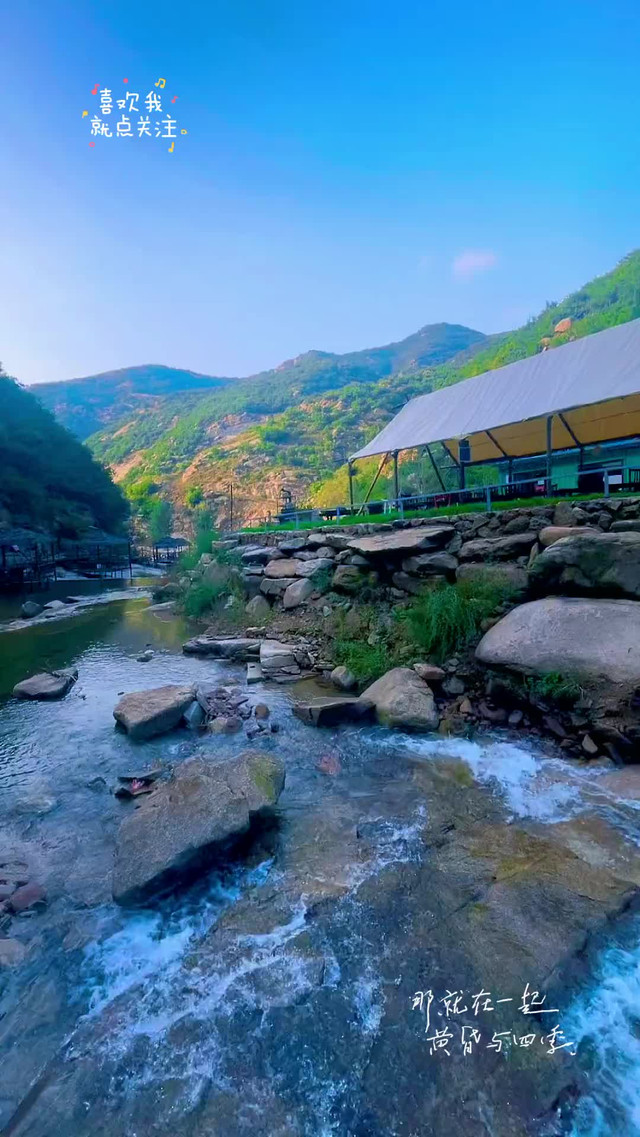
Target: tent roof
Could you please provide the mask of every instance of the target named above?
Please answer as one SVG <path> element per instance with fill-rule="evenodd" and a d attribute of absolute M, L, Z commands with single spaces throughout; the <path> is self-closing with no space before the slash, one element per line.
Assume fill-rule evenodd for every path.
<path fill-rule="evenodd" d="M 554 449 L 567 448 L 579 443 L 584 445 L 640 434 L 640 318 L 583 338 L 411 400 L 373 440 L 351 457 L 360 458 L 443 441 L 457 457 L 459 439 L 468 438 L 471 444 L 471 462 L 536 454 L 546 450 L 546 416 L 562 413 L 571 431 L 558 419 L 554 419 L 552 443 Z"/>
<path fill-rule="evenodd" d="M 189 545 L 189 541 L 183 537 L 166 537 L 154 543 L 154 547 L 172 549 L 170 548 L 186 547 Z"/>

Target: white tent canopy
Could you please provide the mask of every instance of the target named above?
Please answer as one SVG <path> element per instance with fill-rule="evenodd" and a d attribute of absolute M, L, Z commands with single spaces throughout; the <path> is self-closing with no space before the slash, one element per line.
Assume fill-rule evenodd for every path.
<path fill-rule="evenodd" d="M 457 459 L 459 439 L 469 439 L 472 462 L 539 454 L 546 450 L 547 418 L 552 415 L 552 449 L 559 449 L 640 435 L 640 318 L 474 377 L 411 400 L 372 441 L 351 457 L 355 459 L 442 442 Z"/>

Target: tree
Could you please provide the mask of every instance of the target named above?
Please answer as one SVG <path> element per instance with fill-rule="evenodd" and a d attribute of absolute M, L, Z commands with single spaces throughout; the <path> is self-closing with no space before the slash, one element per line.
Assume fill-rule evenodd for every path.
<path fill-rule="evenodd" d="M 173 509 L 171 503 L 165 500 L 157 500 L 153 505 L 150 511 L 149 520 L 149 532 L 152 539 L 155 543 L 170 535 L 173 525 Z"/>

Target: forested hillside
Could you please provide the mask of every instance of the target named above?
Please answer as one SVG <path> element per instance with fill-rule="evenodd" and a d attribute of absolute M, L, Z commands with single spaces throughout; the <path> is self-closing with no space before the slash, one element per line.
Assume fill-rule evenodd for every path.
<path fill-rule="evenodd" d="M 160 495 L 170 497 L 178 507 L 206 503 L 220 517 L 228 513 L 230 482 L 234 485 L 235 519 L 256 519 L 277 508 L 280 488 L 289 488 L 298 502 L 329 504 L 347 500 L 346 459 L 385 424 L 409 398 L 608 327 L 640 316 L 640 251 L 626 256 L 612 272 L 595 279 L 560 302 L 547 304 L 542 314 L 515 331 L 486 338 L 461 326 L 431 325 L 395 345 L 339 356 L 312 351 L 273 370 L 245 380 L 225 381 L 216 391 L 191 390 L 163 398 L 91 437 L 89 444 L 97 456 L 112 466 L 136 509 L 143 514 Z M 407 454 L 404 458 L 408 483 L 417 489 L 436 488 L 431 470 Z M 369 466 L 360 462 L 361 489 L 369 478 Z M 390 489 L 384 474 L 378 486 L 382 496 Z M 555 333 L 557 323 L 569 319 L 570 327 Z"/>
<path fill-rule="evenodd" d="M 75 536 L 93 525 L 109 532 L 118 532 L 128 514 L 128 502 L 103 467 L 93 458 L 89 450 L 54 419 L 32 394 L 0 371 L 0 526 L 4 529 L 14 526 L 38 529 L 65 536 Z"/>

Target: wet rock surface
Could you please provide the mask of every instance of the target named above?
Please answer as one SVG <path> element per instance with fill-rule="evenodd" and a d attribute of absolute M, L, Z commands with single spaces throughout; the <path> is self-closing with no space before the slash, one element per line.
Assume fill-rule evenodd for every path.
<path fill-rule="evenodd" d="M 124 694 L 114 709 L 113 715 L 117 722 L 133 740 L 140 741 L 168 732 L 178 726 L 184 714 L 194 701 L 195 691 L 194 686 L 168 685 L 163 687 Z"/>
<path fill-rule="evenodd" d="M 402 729 L 425 731 L 437 729 L 440 717 L 436 707 L 433 693 L 428 685 L 413 669 L 400 667 L 391 670 L 364 690 L 362 698 L 374 704 L 378 721 L 385 725 Z"/>
<path fill-rule="evenodd" d="M 22 699 L 39 700 L 54 700 L 64 697 L 78 679 L 78 671 L 74 667 L 55 671 L 37 674 L 16 684 L 13 690 L 14 697 Z"/>
<path fill-rule="evenodd" d="M 159 786 L 152 795 L 122 823 L 117 837 L 113 878 L 113 895 L 117 903 L 124 905 L 139 903 L 164 887 L 178 883 L 181 876 L 189 871 L 197 858 L 227 851 L 230 843 L 248 831 L 253 817 L 275 805 L 284 785 L 285 773 L 283 761 L 274 756 L 246 750 L 236 758 L 218 764 L 193 758 L 180 765 L 171 781 Z"/>

